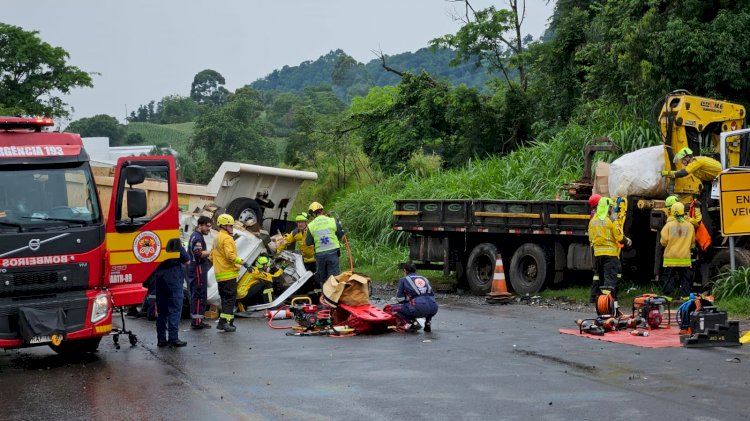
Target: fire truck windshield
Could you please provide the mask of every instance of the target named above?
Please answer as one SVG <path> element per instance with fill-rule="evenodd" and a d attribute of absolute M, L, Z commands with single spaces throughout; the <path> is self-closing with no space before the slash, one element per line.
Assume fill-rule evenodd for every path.
<path fill-rule="evenodd" d="M 14 166 L 0 166 L 0 231 L 11 229 L 23 230 L 40 228 L 45 229 L 58 226 L 87 225 L 101 222 L 101 213 L 92 174 L 88 163 L 73 163 L 75 164 L 36 166 L 32 165 Z"/>

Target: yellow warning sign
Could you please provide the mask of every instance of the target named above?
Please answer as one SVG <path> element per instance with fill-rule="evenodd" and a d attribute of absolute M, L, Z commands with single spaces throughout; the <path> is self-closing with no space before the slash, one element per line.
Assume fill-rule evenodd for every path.
<path fill-rule="evenodd" d="M 721 231 L 724 236 L 729 236 L 746 235 L 750 234 L 750 171 L 737 171 L 735 172 L 727 172 L 720 174 L 719 178 L 721 194 Z"/>

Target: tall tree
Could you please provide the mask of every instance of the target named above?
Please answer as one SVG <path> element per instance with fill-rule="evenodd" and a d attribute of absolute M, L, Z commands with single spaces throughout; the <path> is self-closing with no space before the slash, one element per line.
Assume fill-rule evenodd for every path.
<path fill-rule="evenodd" d="M 91 117 L 79 119 L 71 123 L 66 127 L 65 131 L 79 134 L 83 137 L 108 137 L 110 141 L 110 146 L 118 146 L 124 143 L 127 133 L 126 128 L 118 122 L 117 118 L 107 115 L 102 114 Z"/>
<path fill-rule="evenodd" d="M 455 49 L 456 53 L 454 64 L 475 60 L 478 66 L 486 66 L 491 72 L 500 72 L 512 90 L 515 73 L 510 69 L 516 70 L 521 89 L 525 92 L 528 86 L 528 79 L 527 58 L 525 52 L 525 46 L 531 39 L 522 35 L 522 27 L 525 17 L 526 8 L 525 0 L 508 0 L 509 9 L 497 9 L 493 6 L 480 10 L 475 10 L 469 0 L 450 0 L 458 3 L 462 3 L 464 7 L 464 13 L 455 18 L 464 23 L 456 34 L 450 34 L 431 40 L 431 45 L 436 48 L 447 47 Z"/>
<path fill-rule="evenodd" d="M 278 165 L 278 154 L 274 144 L 264 136 L 266 129 L 261 118 L 263 110 L 260 94 L 248 87 L 239 89 L 229 96 L 226 105 L 220 108 L 214 108 L 203 114 L 196 120 L 194 135 L 190 143 L 191 150 L 197 150 L 206 157 L 205 167 L 195 172 L 202 175 L 213 174 L 223 161 L 232 161 L 245 162 L 266 165 Z M 208 182 L 206 178 L 198 181 Z"/>
<path fill-rule="evenodd" d="M 25 31 L 19 27 L 0 23 L 0 112 L 7 114 L 23 114 L 65 117 L 69 115 L 67 105 L 61 97 L 75 87 L 92 87 L 93 83 L 89 74 L 74 66 L 68 65 L 69 54 L 61 47 L 54 47 L 40 39 L 37 31 Z"/>
<path fill-rule="evenodd" d="M 226 83 L 225 78 L 215 70 L 207 69 L 196 74 L 191 86 L 190 96 L 197 104 L 206 105 L 220 106 L 225 103 L 229 92 L 223 85 Z"/>

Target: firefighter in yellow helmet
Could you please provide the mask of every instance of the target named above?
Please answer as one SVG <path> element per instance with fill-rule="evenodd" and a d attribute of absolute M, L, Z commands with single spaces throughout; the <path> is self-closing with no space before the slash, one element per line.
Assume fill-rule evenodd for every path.
<path fill-rule="evenodd" d="M 284 235 L 284 241 L 276 248 L 279 253 L 288 247 L 293 246 L 301 253 L 305 268 L 314 274 L 306 285 L 307 288 L 300 292 L 311 291 L 319 288 L 317 277 L 315 275 L 317 268 L 316 263 L 314 245 L 307 245 L 305 241 L 307 236 L 308 228 L 308 218 L 306 213 L 300 213 L 295 217 L 296 227 L 292 232 Z"/>
<path fill-rule="evenodd" d="M 721 173 L 722 169 L 721 163 L 712 158 L 704 156 L 694 156 L 693 151 L 689 148 L 685 147 L 676 153 L 673 161 L 674 163 L 681 162 L 684 168 L 678 171 L 662 171 L 663 176 L 678 178 L 693 175 L 705 183 L 711 182 Z"/>
<path fill-rule="evenodd" d="M 660 244 L 665 247 L 663 258 L 662 284 L 665 295 L 672 296 L 675 289 L 672 274 L 677 274 L 680 280 L 679 297 L 685 297 L 689 295 L 693 277 L 691 257 L 691 249 L 695 241 L 695 229 L 685 218 L 684 204 L 677 202 L 671 208 L 674 219 L 667 222 L 661 231 Z"/>
<path fill-rule="evenodd" d="M 220 214 L 216 221 L 219 231 L 213 246 L 210 257 L 213 264 L 214 272 L 218 285 L 219 294 L 221 298 L 221 307 L 220 320 L 216 329 L 228 332 L 233 332 L 237 329 L 233 324 L 237 293 L 237 279 L 239 275 L 239 265 L 248 267 L 244 261 L 237 256 L 236 244 L 233 238 L 233 227 L 235 222 L 233 216 L 226 214 Z"/>
<path fill-rule="evenodd" d="M 594 265 L 596 271 L 590 294 L 590 301 L 595 302 L 600 288 L 604 286 L 611 288 L 614 294 L 618 285 L 618 279 L 621 272 L 621 267 L 619 257 L 620 253 L 619 242 L 629 247 L 632 243 L 630 239 L 624 237 L 622 227 L 614 214 L 614 204 L 610 198 L 602 197 L 598 203 L 596 213 L 589 223 L 588 230 L 589 240 L 594 252 Z"/>
<path fill-rule="evenodd" d="M 319 202 L 314 202 L 309 205 L 308 213 L 314 219 L 309 223 L 305 243 L 308 246 L 314 246 L 315 256 L 318 274 L 317 278 L 321 285 L 325 283 L 329 276 L 335 276 L 340 274 L 340 266 L 339 262 L 340 250 L 340 246 L 344 236 L 344 232 L 339 221 L 336 219 L 325 215 L 323 207 Z"/>
<path fill-rule="evenodd" d="M 247 271 L 240 279 L 237 286 L 237 298 L 239 310 L 244 311 L 245 307 L 272 301 L 266 300 L 267 296 L 264 292 L 273 288 L 273 279 L 284 272 L 280 269 L 271 269 L 271 261 L 266 255 L 261 255 L 256 260 L 252 268 Z"/>

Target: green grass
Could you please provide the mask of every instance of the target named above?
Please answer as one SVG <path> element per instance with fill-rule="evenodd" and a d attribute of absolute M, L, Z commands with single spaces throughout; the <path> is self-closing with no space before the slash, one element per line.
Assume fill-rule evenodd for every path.
<path fill-rule="evenodd" d="M 192 133 L 194 123 L 190 122 L 186 123 L 163 125 L 148 123 L 130 122 L 127 127 L 129 133 L 139 133 L 145 138 L 145 144 L 160 145 L 164 145 L 172 147 L 180 154 L 186 154 L 187 152 L 189 139 Z"/>
<path fill-rule="evenodd" d="M 548 299 L 556 299 L 578 303 L 588 303 L 590 290 L 590 286 L 575 286 L 558 289 L 548 288 L 540 293 L 541 296 Z M 721 299 L 717 299 L 713 302 L 719 309 L 727 311 L 731 319 L 746 319 L 750 318 L 750 300 L 745 296 L 734 296 Z M 625 315 L 630 313 L 634 297 L 649 293 L 661 294 L 661 292 L 653 285 L 637 285 L 624 281 L 620 289 L 619 305 Z M 674 311 L 678 305 L 672 305 Z"/>

